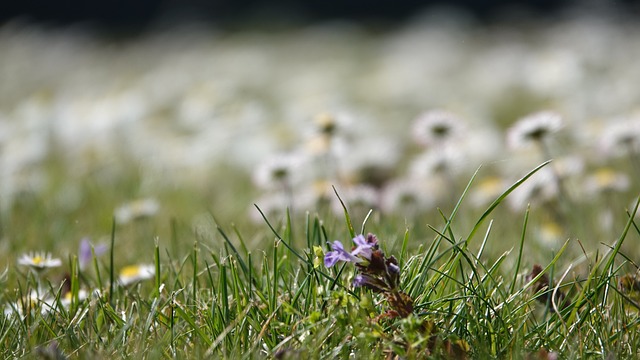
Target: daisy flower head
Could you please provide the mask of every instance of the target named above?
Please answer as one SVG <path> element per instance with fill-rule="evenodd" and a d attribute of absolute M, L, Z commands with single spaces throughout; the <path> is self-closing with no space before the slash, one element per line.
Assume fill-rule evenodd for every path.
<path fill-rule="evenodd" d="M 43 315 L 47 314 L 53 309 L 54 301 L 55 299 L 47 295 L 40 294 L 36 291 L 32 290 L 16 302 L 7 304 L 4 310 L 4 315 L 7 316 L 15 315 L 21 317 L 36 311 L 39 311 Z"/>
<path fill-rule="evenodd" d="M 622 155 L 626 153 L 636 153 L 640 152 L 640 117 L 636 117 L 628 120 L 618 121 L 612 123 L 604 129 L 600 143 L 600 152 L 611 157 Z"/>
<path fill-rule="evenodd" d="M 524 117 L 520 119 L 512 126 L 507 130 L 507 144 L 510 148 L 515 149 L 525 147 L 531 143 L 540 142 L 552 134 L 558 132 L 563 126 L 563 122 L 561 117 L 558 113 L 550 111 L 541 111 Z"/>
<path fill-rule="evenodd" d="M 412 130 L 412 134 L 417 144 L 426 147 L 437 145 L 459 136 L 464 132 L 465 127 L 463 121 L 457 116 L 447 111 L 441 110 L 433 110 L 421 114 L 414 122 Z"/>
<path fill-rule="evenodd" d="M 398 179 L 386 185 L 381 196 L 381 210 L 387 214 L 399 213 L 405 216 L 417 214 L 422 211 L 433 206 L 433 199 L 427 195 L 427 192 L 422 189 L 419 181 L 408 178 L 406 179 Z"/>
<path fill-rule="evenodd" d="M 596 170 L 594 173 L 587 176 L 584 181 L 584 190 L 587 194 L 592 195 L 603 193 L 616 192 L 623 192 L 629 189 L 630 185 L 630 178 L 625 174 L 614 170 L 611 168 L 606 167 Z"/>
<path fill-rule="evenodd" d="M 484 206 L 496 199 L 507 189 L 509 185 L 507 181 L 500 176 L 494 175 L 481 179 L 476 187 L 472 189 L 470 196 L 470 203 L 476 208 Z"/>
<path fill-rule="evenodd" d="M 257 224 L 263 224 L 264 222 L 261 212 L 256 210 L 257 205 L 265 216 L 270 219 L 283 218 L 286 214 L 286 209 L 291 205 L 286 195 L 279 193 L 271 193 L 263 196 L 255 200 L 253 205 L 249 206 L 247 210 L 251 221 Z"/>
<path fill-rule="evenodd" d="M 468 159 L 462 149 L 457 147 L 448 145 L 437 149 L 433 151 L 428 150 L 419 155 L 411 161 L 409 171 L 411 177 L 419 178 L 423 179 L 432 177 L 438 174 L 458 174 L 464 171 Z"/>
<path fill-rule="evenodd" d="M 64 294 L 64 295 L 60 297 L 60 303 L 63 307 L 68 308 L 72 304 L 73 298 L 73 294 L 70 290 Z M 78 292 L 78 301 L 82 302 L 88 298 L 89 294 L 90 293 L 85 290 L 81 289 Z"/>
<path fill-rule="evenodd" d="M 534 204 L 546 203 L 555 199 L 559 196 L 559 189 L 554 172 L 549 168 L 543 168 L 513 191 L 508 198 L 509 202 L 513 210 L 523 210 L 529 203 Z"/>
<path fill-rule="evenodd" d="M 325 135 L 329 137 L 333 136 L 338 129 L 338 125 L 336 117 L 332 114 L 325 112 L 319 114 L 314 118 L 314 122 L 319 133 Z"/>
<path fill-rule="evenodd" d="M 119 274 L 119 281 L 122 286 L 127 286 L 134 283 L 152 278 L 155 276 L 155 266 L 150 264 L 141 264 L 137 265 L 130 265 L 122 268 Z"/>
<path fill-rule="evenodd" d="M 268 159 L 260 164 L 255 171 L 253 178 L 255 184 L 261 188 L 267 189 L 272 188 L 276 188 L 284 186 L 290 186 L 297 179 L 300 174 L 300 169 L 304 162 L 303 156 L 296 154 L 279 154 Z"/>
<path fill-rule="evenodd" d="M 37 271 L 41 271 L 48 268 L 58 267 L 62 265 L 62 261 L 57 258 L 53 258 L 50 253 L 40 252 L 33 252 L 28 254 L 23 254 L 18 260 L 19 265 L 27 266 Z"/>
<path fill-rule="evenodd" d="M 356 185 L 346 189 L 341 195 L 344 202 L 352 209 L 364 209 L 367 211 L 370 209 L 377 208 L 379 195 L 377 190 L 373 187 L 368 185 Z M 344 210 L 341 203 L 338 198 L 334 197 L 332 203 L 332 209 L 335 214 L 342 214 Z"/>
<path fill-rule="evenodd" d="M 350 146 L 349 141 L 352 135 L 351 132 L 352 120 L 350 115 L 346 114 L 335 114 L 327 112 L 323 112 L 314 117 L 312 126 L 305 130 L 307 140 L 306 149 L 311 156 L 323 156 L 327 155 L 336 156 L 341 156 L 345 154 Z"/>
<path fill-rule="evenodd" d="M 128 223 L 134 220 L 151 217 L 158 213 L 160 206 L 159 202 L 153 198 L 144 198 L 142 199 L 138 199 L 122 205 L 117 208 L 114 212 L 115 219 L 118 224 L 123 224 Z"/>

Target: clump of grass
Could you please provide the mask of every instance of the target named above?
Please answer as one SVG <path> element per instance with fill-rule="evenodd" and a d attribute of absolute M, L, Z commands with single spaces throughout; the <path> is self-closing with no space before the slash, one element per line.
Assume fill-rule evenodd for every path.
<path fill-rule="evenodd" d="M 153 275 L 128 284 L 118 280 L 119 263 L 117 255 L 127 240 L 120 237 L 115 222 L 111 229 L 111 250 L 108 262 L 93 256 L 93 269 L 81 269 L 74 255 L 62 267 L 70 270 L 62 280 L 7 269 L 0 278 L 4 288 L 0 300 L 6 311 L 0 319 L 0 355 L 4 358 L 35 356 L 47 358 L 264 358 L 344 358 L 348 357 L 425 358 L 476 358 L 633 357 L 640 355 L 638 287 L 635 273 L 626 270 L 635 263 L 620 250 L 627 237 L 640 232 L 634 221 L 639 202 L 629 211 L 625 227 L 604 253 L 585 248 L 579 260 L 567 259 L 568 240 L 542 265 L 530 262 L 525 250 L 529 229 L 529 211 L 525 211 L 519 238 L 513 240 L 514 249 L 495 255 L 486 251 L 495 241 L 507 241 L 493 233 L 494 224 L 505 219 L 489 220 L 494 212 L 513 190 L 543 167 L 544 163 L 513 184 L 484 211 L 467 232 L 456 227 L 467 192 L 473 185 L 473 177 L 450 214 L 442 213 L 443 227 L 430 226 L 431 237 L 417 237 L 408 229 L 395 223 L 371 223 L 368 215 L 364 220 L 359 233 L 375 228 L 380 237 L 357 235 L 345 203 L 343 226 L 335 218 L 327 221 L 311 214 L 295 218 L 288 213 L 280 224 L 264 216 L 266 231 L 251 235 L 263 247 L 251 246 L 242 229 L 213 222 L 211 232 L 193 232 L 191 239 L 180 239 L 174 222 L 171 242 L 190 240 L 194 245 L 187 254 L 175 254 L 157 237 L 150 257 L 139 262 L 153 261 Z M 356 249 L 344 249 L 341 240 L 356 238 Z M 393 244 L 391 233 L 401 240 Z"/>

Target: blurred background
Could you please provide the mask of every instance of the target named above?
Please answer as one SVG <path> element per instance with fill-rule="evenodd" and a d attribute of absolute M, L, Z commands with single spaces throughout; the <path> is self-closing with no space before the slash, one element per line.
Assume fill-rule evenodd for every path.
<path fill-rule="evenodd" d="M 481 21 L 493 21 L 519 15 L 551 16 L 568 8 L 615 7 L 624 12 L 636 12 L 638 8 L 636 2 L 631 0 L 605 1 L 545 0 L 512 1 L 506 0 L 458 0 L 452 1 L 436 0 L 420 1 L 416 0 L 384 1 L 369 1 L 357 0 L 348 2 L 333 0 L 326 1 L 312 0 L 303 2 L 288 0 L 242 0 L 238 1 L 224 0 L 207 1 L 203 0 L 152 0 L 87 2 L 78 0 L 58 1 L 47 1 L 32 0 L 17 2 L 4 2 L 1 6 L 2 22 L 18 17 L 27 17 L 35 21 L 62 24 L 89 22 L 112 29 L 117 28 L 141 29 L 160 21 L 185 21 L 200 20 L 220 26 L 245 26 L 252 23 L 267 23 L 302 24 L 311 22 L 341 19 L 341 20 L 390 23 L 401 22 L 431 8 L 444 6 L 462 11 Z"/>
<path fill-rule="evenodd" d="M 156 219 L 125 231 L 131 238 L 168 234 L 175 218 L 187 229 L 202 229 L 214 221 L 265 227 L 254 203 L 277 220 L 288 206 L 295 213 L 342 214 L 331 186 L 336 186 L 360 223 L 369 209 L 375 209 L 376 219 L 393 218 L 400 224 L 439 224 L 439 209 L 450 211 L 475 171 L 482 166 L 470 195 L 469 212 L 460 225 L 470 224 L 503 189 L 543 161 L 554 157 L 553 170 L 512 198 L 504 213 L 522 214 L 531 203 L 539 225 L 538 247 L 556 249 L 568 236 L 583 235 L 596 243 L 614 237 L 624 220 L 624 210 L 637 197 L 639 167 L 640 41 L 639 7 L 634 1 L 395 1 L 212 1 L 194 0 L 85 2 L 73 0 L 4 2 L 0 6 L 0 230 L 3 251 L 52 246 L 67 238 L 71 249 L 81 237 L 99 238 L 109 231 L 113 215 L 122 226 L 139 219 Z M 542 110 L 550 110 L 563 122 L 543 146 L 511 146 L 506 139 L 518 120 Z M 446 128 L 419 128 L 436 114 Z M 520 228 L 509 222 L 504 232 L 519 235 Z M 454 135 L 433 141 L 447 131 Z"/>

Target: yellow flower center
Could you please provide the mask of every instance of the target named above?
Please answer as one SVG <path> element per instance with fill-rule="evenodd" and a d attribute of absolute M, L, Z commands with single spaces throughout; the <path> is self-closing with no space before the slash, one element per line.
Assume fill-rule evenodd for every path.
<path fill-rule="evenodd" d="M 139 267 L 135 265 L 125 266 L 120 272 L 120 275 L 124 277 L 130 277 L 138 275 L 140 271 Z"/>
<path fill-rule="evenodd" d="M 491 176 L 484 179 L 480 182 L 479 187 L 480 191 L 484 193 L 493 194 L 498 193 L 503 190 L 503 183 L 501 178 L 496 176 Z"/>
<path fill-rule="evenodd" d="M 603 187 L 609 186 L 615 182 L 616 175 L 614 171 L 610 169 L 606 168 L 604 169 L 600 169 L 596 174 L 596 178 L 599 185 Z"/>
<path fill-rule="evenodd" d="M 40 256 L 36 256 L 32 258 L 32 263 L 35 265 L 41 265 L 46 260 L 42 257 Z"/>

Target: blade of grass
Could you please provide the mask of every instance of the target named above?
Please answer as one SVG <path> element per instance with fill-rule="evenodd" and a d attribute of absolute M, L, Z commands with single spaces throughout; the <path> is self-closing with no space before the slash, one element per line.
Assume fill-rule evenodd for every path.
<path fill-rule="evenodd" d="M 528 222 L 530 211 L 530 206 L 527 206 L 525 213 L 524 222 L 519 245 L 519 250 L 515 268 L 513 276 L 511 283 L 509 287 L 509 293 L 512 293 L 515 285 L 520 268 L 522 259 L 524 243 Z"/>
<path fill-rule="evenodd" d="M 355 238 L 356 235 L 347 208 L 344 202 L 339 195 L 337 189 L 332 185 L 333 190 L 341 205 L 343 209 L 345 218 L 347 225 L 351 238 Z"/>
<path fill-rule="evenodd" d="M 474 236 L 474 235 L 478 230 L 480 226 L 484 221 L 493 211 L 507 196 L 528 179 L 538 171 L 551 162 L 553 160 L 548 160 L 539 165 L 528 173 L 523 177 L 517 181 L 505 191 L 495 200 L 490 205 L 487 209 L 480 217 L 472 229 L 466 240 L 467 244 Z"/>
<path fill-rule="evenodd" d="M 115 217 L 113 217 L 112 224 L 111 234 L 110 253 L 110 274 L 109 297 L 109 302 L 113 307 L 113 292 L 115 280 L 114 271 L 114 262 L 115 244 L 115 240 L 116 222 Z"/>

